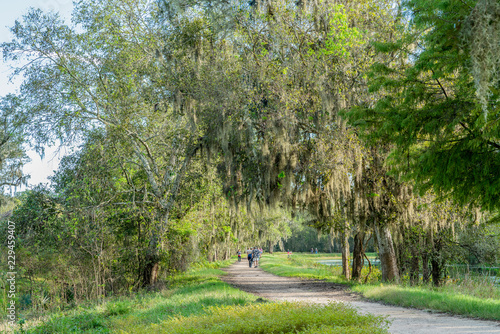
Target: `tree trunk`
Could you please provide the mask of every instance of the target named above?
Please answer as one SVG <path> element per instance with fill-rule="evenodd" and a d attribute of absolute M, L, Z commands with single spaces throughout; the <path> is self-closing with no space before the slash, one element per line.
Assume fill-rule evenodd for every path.
<path fill-rule="evenodd" d="M 342 276 L 343 274 L 348 281 L 350 278 L 350 271 L 349 258 L 350 252 L 349 248 L 348 235 L 347 231 L 343 231 L 345 232 L 342 232 L 341 240 L 342 254 Z"/>
<path fill-rule="evenodd" d="M 363 257 L 364 252 L 363 245 L 364 237 L 365 233 L 363 231 L 359 231 L 355 234 L 354 239 L 353 259 L 352 268 L 352 279 L 354 280 L 358 280 L 358 282 L 361 278 L 361 271 L 363 267 L 363 262 L 364 264 Z"/>
<path fill-rule="evenodd" d="M 367 254 L 363 252 L 363 254 L 367 261 L 369 266 L 369 271 L 366 277 L 365 276 L 364 284 L 366 284 L 368 280 L 370 275 L 372 272 L 372 265 L 369 259 L 366 255 Z"/>
<path fill-rule="evenodd" d="M 142 282 L 141 283 L 142 287 L 152 286 L 156 283 L 158 276 L 159 266 L 160 260 L 159 247 L 159 237 L 157 231 L 151 230 L 150 238 L 148 246 L 142 262 L 142 268 L 140 268 L 141 278 Z"/>
<path fill-rule="evenodd" d="M 377 238 L 378 243 L 379 253 L 382 275 L 382 281 L 388 281 L 398 283 L 400 278 L 392 238 L 392 236 L 389 229 L 387 225 L 382 226 L 377 222 L 375 222 L 375 231 Z"/>
<path fill-rule="evenodd" d="M 413 254 L 411 259 L 410 276 L 410 285 L 415 285 L 418 283 L 419 275 L 419 258 L 417 250 L 414 250 L 414 254 Z"/>
<path fill-rule="evenodd" d="M 272 254 L 273 254 L 273 250 L 274 246 L 272 242 L 271 241 L 270 239 L 268 243 L 269 247 L 269 253 Z"/>
<path fill-rule="evenodd" d="M 441 277 L 442 267 L 440 262 L 437 258 L 433 256 L 431 260 L 432 274 L 432 282 L 435 287 L 439 287 L 441 284 Z"/>
<path fill-rule="evenodd" d="M 424 246 L 424 250 L 422 254 L 422 267 L 423 283 L 425 284 L 429 283 L 429 280 L 431 276 L 431 273 L 429 269 L 429 259 L 430 251 L 433 247 L 433 238 L 432 231 L 429 231 L 425 239 Z"/>
<path fill-rule="evenodd" d="M 328 250 L 329 253 L 333 253 L 333 251 L 334 251 L 332 247 L 333 245 L 333 237 L 331 233 L 329 235 Z"/>
<path fill-rule="evenodd" d="M 142 286 L 144 287 L 149 286 L 153 286 L 156 282 L 158 277 L 159 265 L 160 260 L 157 251 L 153 253 L 149 251 L 145 257 L 144 261 L 144 265 L 142 269 Z"/>
<path fill-rule="evenodd" d="M 441 240 L 442 239 L 438 238 L 434 242 L 434 249 L 431 258 L 432 279 L 433 285 L 438 288 L 441 284 L 442 277 L 442 273 L 444 268 L 444 261 L 443 261 L 441 256 L 442 246 Z"/>
<path fill-rule="evenodd" d="M 425 251 L 424 252 L 422 255 L 422 275 L 423 283 L 425 284 L 429 283 L 430 276 L 429 265 L 429 258 L 428 253 L 429 252 Z"/>

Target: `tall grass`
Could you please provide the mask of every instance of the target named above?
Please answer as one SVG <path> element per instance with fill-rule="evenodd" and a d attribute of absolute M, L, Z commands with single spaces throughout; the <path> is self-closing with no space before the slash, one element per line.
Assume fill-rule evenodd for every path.
<path fill-rule="evenodd" d="M 496 286 L 492 280 L 488 276 L 480 275 L 481 274 L 476 275 L 465 275 L 459 278 L 455 279 L 448 280 L 439 290 L 450 293 L 454 293 L 472 296 L 474 297 L 486 299 L 496 299 L 500 300 L 500 286 Z"/>

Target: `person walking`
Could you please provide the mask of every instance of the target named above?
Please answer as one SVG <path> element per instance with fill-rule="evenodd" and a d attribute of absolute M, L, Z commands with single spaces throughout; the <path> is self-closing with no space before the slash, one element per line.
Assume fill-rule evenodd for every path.
<path fill-rule="evenodd" d="M 249 248 L 247 250 L 247 257 L 249 262 L 249 266 L 251 269 L 252 265 L 252 250 L 253 249 Z"/>
<path fill-rule="evenodd" d="M 254 267 L 257 268 L 259 263 L 260 252 L 258 248 L 256 247 L 255 246 L 252 252 L 252 258 L 254 263 L 255 263 Z"/>
<path fill-rule="evenodd" d="M 238 258 L 238 262 L 241 262 L 241 251 L 239 248 L 237 252 Z"/>

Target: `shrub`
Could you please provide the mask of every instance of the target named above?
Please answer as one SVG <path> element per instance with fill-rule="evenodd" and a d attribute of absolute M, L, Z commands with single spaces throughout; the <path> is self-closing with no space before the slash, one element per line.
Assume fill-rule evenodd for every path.
<path fill-rule="evenodd" d="M 106 306 L 105 315 L 108 316 L 120 315 L 125 314 L 130 312 L 130 306 L 125 302 L 118 302 L 114 303 L 108 303 Z"/>

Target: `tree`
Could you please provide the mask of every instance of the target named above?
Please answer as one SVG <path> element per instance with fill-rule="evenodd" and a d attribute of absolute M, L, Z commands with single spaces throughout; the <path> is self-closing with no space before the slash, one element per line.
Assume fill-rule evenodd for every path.
<path fill-rule="evenodd" d="M 495 1 L 433 1 L 414 0 L 404 2 L 411 22 L 405 36 L 396 42 L 376 44 L 377 49 L 392 56 L 389 62 L 380 62 L 373 66 L 370 78 L 371 90 L 381 98 L 374 103 L 361 106 L 346 114 L 351 122 L 363 129 L 368 137 L 375 141 L 383 141 L 393 144 L 389 158 L 392 171 L 414 181 L 421 195 L 430 189 L 440 196 L 449 196 L 461 204 L 477 206 L 487 210 L 494 210 L 499 208 L 500 171 L 498 105 L 498 52 L 492 52 L 498 46 L 499 6 Z"/>
<path fill-rule="evenodd" d="M 81 2 L 76 6 L 73 18 L 74 26 L 65 26 L 55 14 L 45 14 L 38 10 L 31 10 L 24 18 L 24 22 L 16 22 L 12 30 L 15 37 L 13 41 L 2 45 L 5 58 L 14 60 L 24 56 L 29 60 L 28 65 L 16 70 L 15 74 L 24 74 L 25 78 L 21 88 L 23 106 L 30 125 L 27 130 L 39 145 L 53 142 L 58 137 L 64 144 L 86 136 L 93 128 L 103 128 L 118 145 L 135 156 L 136 161 L 147 177 L 147 182 L 156 203 L 156 209 L 161 217 L 149 231 L 149 247 L 144 255 L 143 284 L 155 284 L 160 259 L 158 250 L 169 220 L 169 213 L 173 206 L 181 180 L 199 146 L 196 126 L 192 127 L 189 118 L 177 110 L 175 94 L 178 87 L 172 87 L 169 75 L 182 77 L 183 71 L 179 62 L 175 67 L 159 55 L 159 51 L 168 48 L 158 26 L 153 20 L 157 8 L 148 1 L 117 1 L 111 0 L 98 3 Z"/>
<path fill-rule="evenodd" d="M 355 135 L 338 116 L 339 111 L 367 98 L 362 87 L 364 83 L 362 72 L 372 62 L 370 46 L 366 41 L 372 36 L 365 29 L 387 31 L 387 23 L 394 19 L 385 2 L 361 1 L 344 5 L 312 2 L 298 7 L 291 3 L 259 2 L 248 12 L 239 12 L 236 38 L 231 41 L 234 51 L 241 60 L 240 77 L 245 81 L 233 85 L 236 89 L 235 96 L 241 96 L 239 108 L 223 108 L 210 115 L 209 132 L 216 134 L 207 144 L 215 152 L 222 152 L 224 157 L 222 168 L 226 193 L 230 195 L 234 205 L 256 201 L 262 207 L 284 206 L 296 210 L 307 210 L 319 220 L 317 226 L 335 225 L 344 232 L 343 243 L 344 263 L 348 264 L 350 224 L 348 211 L 360 197 L 351 191 L 351 182 L 355 164 L 362 166 L 360 145 Z M 343 224 L 332 224 L 339 212 Z M 346 278 L 349 272 L 345 264 Z"/>
<path fill-rule="evenodd" d="M 253 213 L 257 204 L 260 211 L 277 208 L 308 211 L 316 217 L 318 226 L 332 224 L 340 212 L 339 228 L 343 234 L 344 272 L 348 276 L 349 234 L 357 213 L 369 209 L 365 194 L 356 192 L 363 180 L 354 175 L 368 164 L 362 161 L 364 153 L 354 131 L 338 116 L 338 112 L 368 98 L 364 88 L 363 70 L 372 63 L 373 50 L 368 41 L 374 32 L 388 35 L 394 17 L 388 1 L 361 1 L 342 5 L 325 2 L 312 2 L 296 6 L 295 2 L 258 2 L 254 7 L 242 2 L 240 7 L 203 1 L 182 1 L 166 2 L 159 8 L 145 0 L 107 1 L 96 4 L 79 3 L 73 16 L 78 28 L 64 25 L 54 16 L 32 11 L 13 28 L 15 41 L 3 45 L 5 57 L 13 60 L 21 53 L 32 57 L 28 67 L 18 69 L 26 78 L 22 88 L 23 103 L 32 124 L 47 125 L 30 129 L 39 143 L 49 142 L 56 137 L 66 141 L 86 135 L 94 128 L 102 128 L 124 158 L 121 165 L 136 164 L 147 180 L 147 190 L 153 194 L 157 216 L 148 236 L 149 245 L 144 255 L 143 283 L 154 284 L 160 261 L 159 250 L 173 218 L 179 222 L 187 210 L 175 206 L 180 186 L 194 160 L 194 154 L 203 149 L 209 159 L 219 159 L 217 169 L 223 181 L 223 191 L 235 213 L 245 203 L 247 213 Z M 180 2 L 197 9 L 192 11 L 177 8 Z M 379 240 L 390 237 L 384 232 Z"/>
<path fill-rule="evenodd" d="M 23 145 L 25 141 L 23 132 L 24 118 L 19 112 L 20 103 L 19 99 L 12 95 L 9 95 L 1 99 L 0 104 L 0 188 L 7 186 L 19 186 L 26 183 L 28 176 L 23 175 L 22 170 L 23 165 L 28 161 Z"/>
<path fill-rule="evenodd" d="M 144 254 L 148 247 L 148 233 L 156 218 L 154 202 L 148 199 L 146 187 L 147 182 L 143 172 L 135 166 L 129 166 L 124 172 L 122 151 L 116 149 L 116 145 L 100 130 L 88 134 L 86 141 L 77 152 L 62 158 L 57 172 L 50 178 L 51 184 L 62 206 L 61 220 L 67 233 L 65 237 L 67 242 L 71 244 L 67 251 L 75 261 L 74 270 L 81 277 L 88 277 L 84 279 L 73 279 L 81 288 L 79 295 L 89 297 L 100 298 L 110 292 L 118 292 L 141 284 L 145 259 Z"/>

